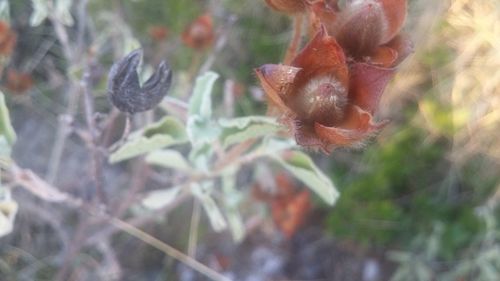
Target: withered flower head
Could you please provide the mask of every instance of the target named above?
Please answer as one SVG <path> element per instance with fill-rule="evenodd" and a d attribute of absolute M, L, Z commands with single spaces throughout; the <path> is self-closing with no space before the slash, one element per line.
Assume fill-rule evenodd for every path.
<path fill-rule="evenodd" d="M 309 6 L 312 13 L 313 22 L 318 28 L 320 23 L 324 24 L 331 36 L 335 37 L 348 56 L 358 61 L 362 60 L 377 65 L 388 67 L 392 67 L 402 60 L 410 53 L 412 48 L 411 42 L 407 39 L 398 35 L 406 18 L 407 12 L 407 0 L 357 0 L 349 1 L 343 9 L 329 5 L 323 0 L 317 0 L 309 3 Z"/>
<path fill-rule="evenodd" d="M 139 80 L 137 69 L 140 63 L 143 51 L 139 49 L 132 52 L 122 59 L 113 64 L 108 77 L 108 92 L 111 102 L 121 111 L 132 114 L 152 109 L 162 100 L 167 93 L 170 87 L 172 78 L 172 73 L 169 67 L 165 61 L 161 62 L 157 69 L 149 79 L 141 87 Z"/>
<path fill-rule="evenodd" d="M 167 38 L 169 31 L 167 27 L 160 25 L 152 25 L 154 26 L 150 26 L 148 30 L 149 35 L 153 40 L 158 42 L 163 41 Z"/>
<path fill-rule="evenodd" d="M 380 97 L 387 83 L 394 73 L 394 69 L 380 67 L 364 63 L 355 63 L 348 66 L 343 50 L 333 37 L 329 35 L 323 25 L 313 39 L 293 60 L 291 65 L 266 64 L 255 70 L 271 105 L 281 114 L 283 123 L 289 126 L 298 144 L 312 148 L 318 148 L 327 153 L 339 146 L 355 146 L 360 144 L 368 137 L 384 126 L 386 122 L 378 123 L 374 122 L 372 116 L 376 111 Z"/>
<path fill-rule="evenodd" d="M 211 46 L 213 42 L 214 38 L 213 22 L 212 18 L 209 14 L 205 14 L 200 16 L 185 29 L 182 35 L 182 40 L 184 44 L 191 48 L 199 50 L 207 48 Z"/>
<path fill-rule="evenodd" d="M 19 94 L 23 94 L 24 93 L 32 88 L 34 83 L 33 79 L 30 74 L 26 73 L 22 73 L 17 71 L 13 69 L 9 69 L 6 74 L 6 82 L 5 87 L 10 91 L 13 93 Z"/>
<path fill-rule="evenodd" d="M 291 14 L 293 14 L 303 12 L 306 10 L 306 5 L 304 0 L 265 0 L 268 5 L 275 10 L 286 13 Z"/>
<path fill-rule="evenodd" d="M 0 55 L 6 56 L 10 56 L 11 55 L 13 50 L 16 43 L 17 37 L 16 32 L 12 31 L 8 23 L 4 21 L 0 21 Z"/>

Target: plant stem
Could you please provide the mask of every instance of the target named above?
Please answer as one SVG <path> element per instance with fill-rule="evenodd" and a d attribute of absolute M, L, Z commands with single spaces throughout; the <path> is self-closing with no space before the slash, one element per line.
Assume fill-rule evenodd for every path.
<path fill-rule="evenodd" d="M 109 222 L 116 227 L 129 234 L 152 246 L 157 249 L 163 252 L 169 256 L 187 265 L 209 278 L 216 281 L 230 281 L 230 279 L 224 276 L 183 253 L 169 245 L 158 239 L 152 236 L 138 228 L 131 225 L 124 221 L 115 218 L 111 218 Z"/>
<path fill-rule="evenodd" d="M 103 156 L 99 149 L 98 142 L 99 133 L 96 127 L 94 116 L 94 98 L 91 92 L 89 79 L 91 74 L 87 71 L 86 71 L 83 76 L 81 83 L 84 95 L 85 118 L 91 136 L 90 147 L 92 158 L 91 164 L 92 176 L 94 182 L 98 203 L 105 204 L 107 200 L 106 195 L 104 191 L 103 184 L 103 176 L 102 172 L 103 168 Z"/>
<path fill-rule="evenodd" d="M 293 35 L 286 52 L 283 62 L 285 65 L 289 65 L 297 53 L 300 44 L 302 33 L 303 19 L 303 15 L 296 15 L 293 20 Z"/>
<path fill-rule="evenodd" d="M 190 257 L 195 257 L 196 255 L 197 242 L 198 238 L 200 217 L 200 204 L 197 199 L 194 199 L 193 204 L 193 208 L 191 220 L 190 229 L 188 248 L 187 252 Z"/>

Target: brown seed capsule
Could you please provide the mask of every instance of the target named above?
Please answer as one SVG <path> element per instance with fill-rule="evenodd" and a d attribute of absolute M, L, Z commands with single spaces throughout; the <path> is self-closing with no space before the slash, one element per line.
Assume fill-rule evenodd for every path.
<path fill-rule="evenodd" d="M 364 61 L 385 67 L 394 66 L 394 61 L 401 61 L 407 54 L 399 54 L 397 49 L 391 49 L 391 43 L 398 35 L 406 18 L 407 12 L 407 0 L 375 0 L 349 1 L 343 9 L 334 8 L 326 3 L 326 0 L 316 0 L 309 3 L 311 14 L 313 28 L 317 29 L 320 24 L 324 24 L 327 28 L 330 34 L 335 37 L 348 56 L 358 61 Z M 401 43 L 403 43 L 409 46 L 409 40 Z"/>
<path fill-rule="evenodd" d="M 142 50 L 139 49 L 132 52 L 122 59 L 113 64 L 108 77 L 108 92 L 111 102 L 115 106 L 121 111 L 132 114 L 152 109 L 160 102 L 167 93 L 170 87 L 172 78 L 172 73 L 165 61 L 161 62 L 158 68 L 148 80 L 141 87 L 137 71 L 142 55 Z"/>
<path fill-rule="evenodd" d="M 318 148 L 328 153 L 334 148 L 340 146 L 355 146 L 383 127 L 386 123 L 374 123 L 372 116 L 376 111 L 379 99 L 387 83 L 394 73 L 394 69 L 383 68 L 363 63 L 348 64 L 343 50 L 333 37 L 328 35 L 326 30 L 323 26 L 316 35 L 300 53 L 293 59 L 291 65 L 278 65 L 266 64 L 255 71 L 266 94 L 272 105 L 280 111 L 283 122 L 289 126 L 296 139 L 297 143 L 307 147 Z"/>

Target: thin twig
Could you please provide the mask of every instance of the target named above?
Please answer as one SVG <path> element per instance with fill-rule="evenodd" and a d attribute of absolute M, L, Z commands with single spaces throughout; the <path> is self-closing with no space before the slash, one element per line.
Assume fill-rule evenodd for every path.
<path fill-rule="evenodd" d="M 46 176 L 48 183 L 53 184 L 55 183 L 61 162 L 62 157 L 66 144 L 67 139 L 70 134 L 72 130 L 71 124 L 75 115 L 77 111 L 78 106 L 79 94 L 78 88 L 75 84 L 70 84 L 68 92 L 68 98 L 67 109 L 64 115 L 59 116 L 59 120 L 54 143 L 52 149 L 47 171 Z"/>
<path fill-rule="evenodd" d="M 66 143 L 66 141 L 71 131 L 70 123 L 77 111 L 79 96 L 79 88 L 75 81 L 71 80 L 69 83 L 67 111 L 64 116 L 60 117 L 55 140 L 52 150 L 46 177 L 49 183 L 52 184 L 55 182 L 60 165 L 63 153 Z M 67 31 L 63 24 L 60 22 L 55 13 L 50 13 L 49 18 L 54 28 L 58 40 L 62 47 L 66 60 L 72 65 L 77 66 L 78 64 L 79 57 L 73 55 L 73 47 L 70 45 L 69 38 Z M 81 6 L 80 9 L 85 9 L 85 6 Z"/>
<path fill-rule="evenodd" d="M 130 186 L 126 195 L 125 198 L 121 198 L 117 205 L 116 210 L 114 213 L 114 216 L 119 218 L 123 216 L 127 210 L 134 201 L 137 194 L 144 186 L 147 180 L 148 176 L 148 171 L 149 169 L 144 159 L 140 159 L 134 163 Z"/>
<path fill-rule="evenodd" d="M 97 246 L 100 251 L 103 255 L 103 264 L 101 265 L 102 271 L 101 275 L 103 280 L 122 280 L 123 271 L 119 263 L 118 258 L 114 250 L 111 246 L 111 242 L 107 239 L 100 242 Z"/>
<path fill-rule="evenodd" d="M 85 113 L 85 117 L 88 129 L 89 129 L 91 138 L 90 147 L 91 152 L 92 156 L 91 166 L 92 172 L 92 177 L 94 182 L 97 198 L 99 203 L 104 204 L 107 202 L 106 195 L 104 191 L 103 182 L 103 176 L 102 172 L 103 168 L 103 156 L 100 149 L 99 150 L 98 137 L 99 133 L 96 127 L 94 115 L 94 98 L 91 92 L 90 87 L 90 74 L 88 70 L 84 74 L 81 82 L 81 86 L 83 89 L 84 96 Z"/>
<path fill-rule="evenodd" d="M 64 259 L 62 267 L 59 270 L 54 280 L 59 281 L 63 281 L 67 280 L 68 275 L 69 275 L 72 263 L 79 252 L 83 244 L 83 240 L 85 240 L 86 235 L 86 231 L 90 221 L 82 218 L 85 214 L 80 214 L 79 223 L 77 227 L 74 235 L 72 239 Z"/>
<path fill-rule="evenodd" d="M 115 218 L 111 218 L 110 223 L 125 232 L 133 236 L 150 245 L 163 252 L 169 256 L 189 266 L 194 269 L 198 272 L 215 281 L 230 281 L 230 279 L 226 277 L 206 266 L 169 245 L 145 232 L 138 228 L 131 225 L 124 221 Z"/>

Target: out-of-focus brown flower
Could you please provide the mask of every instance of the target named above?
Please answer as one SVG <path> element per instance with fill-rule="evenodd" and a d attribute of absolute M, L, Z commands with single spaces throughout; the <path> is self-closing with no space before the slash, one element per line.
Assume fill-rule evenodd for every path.
<path fill-rule="evenodd" d="M 10 56 L 11 55 L 15 45 L 16 44 L 17 36 L 14 31 L 12 31 L 8 23 L 4 22 L 5 21 L 0 21 L 0 55 L 6 56 Z"/>
<path fill-rule="evenodd" d="M 379 123 L 373 121 L 373 115 L 376 111 L 381 94 L 394 72 L 394 68 L 384 68 L 365 63 L 353 63 L 348 65 L 342 48 L 323 26 L 305 48 L 295 57 L 290 65 L 267 64 L 256 69 L 256 73 L 274 111 L 280 114 L 282 122 L 289 126 L 296 139 L 297 143 L 303 146 L 321 150 L 326 153 L 330 153 L 335 147 L 344 146 L 359 146 L 366 138 L 375 133 L 385 125 L 386 121 Z"/>
<path fill-rule="evenodd" d="M 9 69 L 6 74 L 6 81 L 5 86 L 7 89 L 13 93 L 22 94 L 24 93 L 33 87 L 34 83 L 33 79 L 30 74 L 25 73 L 21 73 L 15 70 L 11 69 Z"/>
<path fill-rule="evenodd" d="M 407 0 L 376 0 L 350 1 L 341 9 L 336 5 L 329 4 L 324 0 L 317 0 L 309 3 L 313 27 L 318 29 L 321 24 L 325 25 L 330 35 L 336 38 L 337 42 L 341 45 L 348 57 L 357 61 L 363 61 L 375 65 L 386 67 L 394 67 L 412 52 L 412 46 L 410 40 L 399 34 L 407 15 Z"/>
<path fill-rule="evenodd" d="M 265 0 L 268 5 L 275 10 L 286 13 L 291 14 L 305 12 L 306 8 L 306 4 L 304 0 Z"/>
<path fill-rule="evenodd" d="M 207 48 L 211 46 L 214 40 L 215 35 L 214 34 L 213 22 L 212 18 L 209 14 L 205 14 L 200 16 L 185 29 L 182 35 L 182 40 L 188 47 L 199 50 Z"/>
<path fill-rule="evenodd" d="M 154 41 L 159 42 L 163 41 L 167 38 L 169 31 L 167 27 L 160 25 L 152 25 L 154 26 L 150 26 L 148 30 L 149 35 Z"/>
<path fill-rule="evenodd" d="M 254 187 L 253 191 L 256 198 L 267 203 L 270 207 L 273 220 L 275 224 L 278 228 L 287 238 L 291 238 L 295 234 L 299 228 L 303 226 L 311 209 L 310 193 L 306 190 L 298 190 L 297 188 L 288 176 L 284 174 L 278 174 L 275 179 L 277 189 L 275 193 L 271 194 L 265 192 L 258 186 Z"/>
<path fill-rule="evenodd" d="M 310 210 L 311 206 L 310 200 L 310 196 L 309 191 L 303 190 L 286 199 L 274 200 L 271 205 L 271 211 L 274 222 L 287 238 L 291 238 L 296 232 L 305 222 Z"/>

